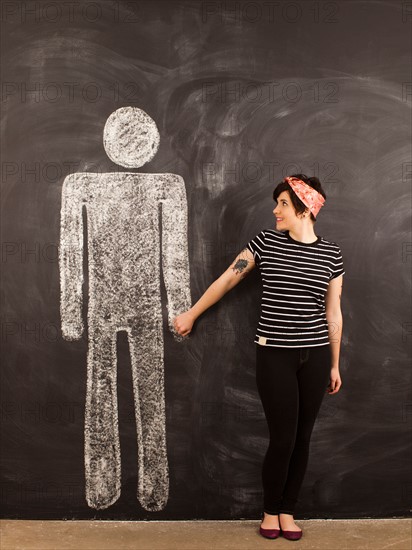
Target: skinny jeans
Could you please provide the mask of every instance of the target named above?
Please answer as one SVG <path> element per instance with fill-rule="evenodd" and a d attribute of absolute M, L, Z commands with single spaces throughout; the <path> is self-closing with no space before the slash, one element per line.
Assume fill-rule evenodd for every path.
<path fill-rule="evenodd" d="M 330 344 L 320 346 L 293 348 L 272 347 L 256 344 L 256 383 L 269 430 L 269 444 L 262 466 L 263 500 L 264 512 L 275 515 L 280 513 L 293 514 L 297 501 L 308 463 L 310 440 L 315 421 L 330 380 L 331 360 Z"/>

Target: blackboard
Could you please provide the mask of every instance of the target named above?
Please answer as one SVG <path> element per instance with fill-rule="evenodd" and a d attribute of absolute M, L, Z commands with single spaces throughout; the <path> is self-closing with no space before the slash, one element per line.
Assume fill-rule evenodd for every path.
<path fill-rule="evenodd" d="M 269 436 L 255 384 L 255 329 L 258 320 L 261 284 L 257 270 L 199 318 L 190 337 L 181 343 L 172 336 L 167 323 L 167 290 L 161 281 L 169 496 L 165 508 L 155 512 L 144 509 L 137 499 L 138 469 L 130 353 L 126 331 L 117 333 L 117 390 L 121 459 L 121 496 L 107 509 L 92 509 L 85 500 L 84 432 L 86 385 L 87 329 L 77 341 L 62 338 L 60 312 L 61 294 L 58 257 L 63 183 L 69 174 L 131 172 L 110 160 L 103 146 L 103 130 L 108 117 L 120 107 L 139 107 L 155 121 L 161 138 L 154 158 L 134 172 L 148 174 L 175 174 L 183 180 L 187 203 L 187 239 L 193 304 L 259 230 L 274 227 L 272 191 L 285 175 L 301 172 L 320 178 L 328 198 L 315 226 L 316 233 L 340 244 L 345 262 L 342 307 L 344 322 L 340 367 L 343 385 L 338 395 L 325 397 L 312 437 L 310 460 L 295 517 L 355 518 L 403 516 L 410 506 L 411 485 L 407 445 L 411 419 L 410 382 L 411 163 L 410 150 L 412 80 L 410 71 L 411 9 L 409 2 L 208 2 L 166 1 L 34 2 L 2 2 L 2 230 L 1 505 L 3 518 L 35 519 L 230 519 L 259 517 L 262 501 L 260 470 Z M 84 208 L 81 215 L 85 247 L 82 316 L 86 319 L 88 303 L 88 217 Z"/>

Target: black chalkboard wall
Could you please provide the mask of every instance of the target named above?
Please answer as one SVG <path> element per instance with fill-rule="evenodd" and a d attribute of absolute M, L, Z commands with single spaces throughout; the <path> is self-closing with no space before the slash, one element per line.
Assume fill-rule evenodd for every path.
<path fill-rule="evenodd" d="M 410 154 L 412 85 L 410 54 L 412 9 L 408 1 L 280 2 L 111 1 L 72 3 L 35 1 L 2 3 L 2 233 L 1 502 L 3 518 L 194 519 L 256 518 L 262 509 L 261 466 L 269 436 L 255 384 L 255 330 L 259 315 L 261 284 L 258 269 L 199 318 L 189 339 L 178 342 L 167 325 L 167 291 L 161 281 L 169 493 L 166 507 L 157 511 L 146 510 L 137 499 L 138 475 L 136 430 L 128 338 L 125 330 L 117 333 L 117 389 L 121 458 L 121 495 L 105 510 L 89 507 L 85 498 L 84 430 L 86 389 L 87 327 L 79 340 L 68 341 L 62 337 L 60 310 L 59 248 L 62 189 L 66 176 L 80 172 L 133 172 L 109 160 L 103 145 L 103 129 L 110 114 L 120 107 L 139 107 L 155 121 L 160 135 L 159 149 L 151 161 L 133 171 L 146 174 L 178 174 L 184 181 L 187 199 L 190 288 L 193 304 L 224 270 L 248 241 L 264 228 L 274 227 L 272 190 L 284 175 L 300 172 L 320 177 L 328 197 L 314 230 L 341 246 L 345 264 L 342 304 L 344 322 L 340 366 L 343 384 L 337 396 L 326 395 L 312 437 L 310 461 L 295 516 L 318 518 L 388 517 L 407 514 L 411 501 L 410 454 L 411 405 L 410 388 L 411 159 Z M 88 258 L 85 244 L 83 320 L 86 324 L 88 287 Z M 143 331 L 151 322 L 150 312 L 140 320 Z M 88 217 L 83 207 L 83 234 L 87 237 Z"/>

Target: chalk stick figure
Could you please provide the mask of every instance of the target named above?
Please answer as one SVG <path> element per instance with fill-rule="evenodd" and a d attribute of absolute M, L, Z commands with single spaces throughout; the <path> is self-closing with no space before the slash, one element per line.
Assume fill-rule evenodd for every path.
<path fill-rule="evenodd" d="M 82 210 L 86 209 L 89 277 L 87 383 L 85 414 L 85 453 L 86 499 L 89 506 L 98 509 L 108 508 L 119 498 L 121 491 L 121 465 L 118 423 L 116 333 L 122 330 L 127 331 L 131 360 L 138 452 L 138 480 L 137 497 L 143 508 L 150 511 L 162 511 L 168 500 L 169 476 L 166 441 L 164 383 L 164 349 L 160 283 L 160 263 L 167 295 L 168 326 L 177 342 L 183 339 L 175 330 L 172 321 L 177 315 L 191 307 L 190 280 L 187 238 L 187 200 L 184 181 L 179 175 L 126 172 L 110 173 L 73 173 L 64 178 L 62 193 L 59 259 L 61 294 L 60 308 L 63 338 L 74 341 L 82 336 L 83 231 Z M 152 159 L 158 150 L 160 136 L 154 120 L 140 108 L 122 107 L 108 116 L 103 133 L 105 151 L 112 161 L 125 168 L 139 168 Z M 161 230 L 159 230 L 159 206 L 161 210 Z"/>

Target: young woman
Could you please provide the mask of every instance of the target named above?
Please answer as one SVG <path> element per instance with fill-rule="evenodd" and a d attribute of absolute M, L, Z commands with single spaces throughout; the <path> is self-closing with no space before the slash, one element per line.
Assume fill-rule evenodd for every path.
<path fill-rule="evenodd" d="M 255 338 L 256 350 L 256 383 L 269 429 L 270 443 L 262 466 L 262 476 L 264 500 L 260 535 L 269 538 L 276 538 L 281 534 L 292 541 L 301 538 L 303 532 L 294 522 L 293 514 L 308 463 L 310 438 L 325 392 L 336 395 L 342 384 L 339 369 L 339 358 L 342 329 L 341 297 L 344 269 L 340 245 L 315 234 L 314 229 L 317 214 L 325 202 L 326 196 L 318 178 L 297 174 L 285 178 L 274 190 L 276 229 L 265 229 L 250 241 L 225 272 L 214 281 L 194 306 L 174 319 L 174 326 L 179 335 L 186 336 L 191 332 L 194 322 L 205 310 L 218 301 L 244 278 L 257 265 L 260 270 L 263 286 L 260 318 Z"/>

